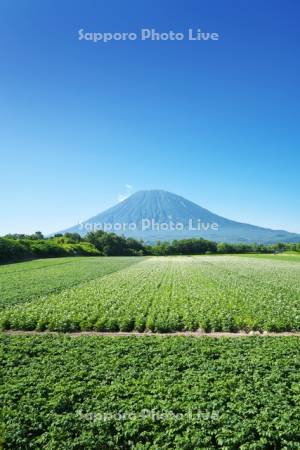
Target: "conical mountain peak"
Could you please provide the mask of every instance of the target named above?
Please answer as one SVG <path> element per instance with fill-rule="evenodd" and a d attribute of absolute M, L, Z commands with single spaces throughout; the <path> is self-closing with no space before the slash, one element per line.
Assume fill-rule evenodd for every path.
<path fill-rule="evenodd" d="M 143 239 L 147 242 L 151 243 L 161 240 L 169 241 L 174 239 L 195 238 L 201 237 L 219 242 L 250 242 L 264 243 L 300 241 L 300 235 L 283 231 L 273 230 L 234 221 L 220 216 L 179 195 L 160 189 L 138 191 L 109 209 L 65 231 L 72 232 L 78 232 L 83 235 L 90 231 L 101 229 L 123 235 Z"/>

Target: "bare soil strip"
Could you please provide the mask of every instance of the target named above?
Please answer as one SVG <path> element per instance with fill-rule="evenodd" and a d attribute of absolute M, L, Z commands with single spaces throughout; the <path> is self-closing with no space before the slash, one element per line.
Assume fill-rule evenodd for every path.
<path fill-rule="evenodd" d="M 9 335 L 28 335 L 45 336 L 47 335 L 62 336 L 81 337 L 79 336 L 120 337 L 172 337 L 176 336 L 193 337 L 202 338 L 200 337 L 220 338 L 229 337 L 227 338 L 250 337 L 256 336 L 265 337 L 284 337 L 293 336 L 300 337 L 300 332 L 269 332 L 265 331 L 262 333 L 258 331 L 251 331 L 247 333 L 243 331 L 237 332 L 209 332 L 197 331 L 191 332 L 187 331 L 167 333 L 145 332 L 102 332 L 92 331 L 70 332 L 62 333 L 64 332 L 56 332 L 44 331 L 40 332 L 36 331 L 10 330 L 2 331 L 2 334 Z"/>

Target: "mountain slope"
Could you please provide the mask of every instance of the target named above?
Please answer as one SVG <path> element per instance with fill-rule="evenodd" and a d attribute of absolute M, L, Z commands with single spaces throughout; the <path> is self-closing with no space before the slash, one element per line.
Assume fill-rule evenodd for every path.
<path fill-rule="evenodd" d="M 236 242 L 257 242 L 262 243 L 287 242 L 300 242 L 300 235 L 280 230 L 273 230 L 234 221 L 221 217 L 178 195 L 162 190 L 138 191 L 137 192 L 113 207 L 95 216 L 80 224 L 63 231 L 66 232 L 78 232 L 83 235 L 92 230 L 102 229 L 137 238 L 141 238 L 148 242 L 154 242 L 158 240 L 166 240 L 181 239 L 189 237 L 201 237 L 217 241 Z"/>

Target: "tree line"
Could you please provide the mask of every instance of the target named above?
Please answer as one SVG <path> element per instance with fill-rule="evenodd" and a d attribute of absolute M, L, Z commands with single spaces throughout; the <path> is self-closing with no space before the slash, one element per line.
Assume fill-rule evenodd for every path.
<path fill-rule="evenodd" d="M 19 234 L 9 234 L 0 238 L 0 262 L 6 262 L 24 260 L 29 259 L 68 256 L 137 256 L 154 255 L 158 256 L 175 255 L 220 254 L 263 253 L 276 253 L 289 250 L 300 252 L 300 243 L 279 243 L 271 245 L 258 244 L 228 243 L 218 243 L 200 238 L 176 240 L 172 242 L 158 242 L 154 245 L 148 245 L 142 241 L 117 235 L 113 233 L 108 233 L 101 230 L 89 233 L 83 237 L 77 233 L 73 233 L 57 234 L 52 237 L 44 237 L 41 232 L 37 232 L 31 235 Z"/>

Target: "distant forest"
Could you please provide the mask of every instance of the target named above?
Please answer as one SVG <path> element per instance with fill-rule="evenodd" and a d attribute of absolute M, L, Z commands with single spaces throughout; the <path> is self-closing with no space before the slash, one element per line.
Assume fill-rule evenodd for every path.
<path fill-rule="evenodd" d="M 7 262 L 41 258 L 72 256 L 139 256 L 154 255 L 158 256 L 175 255 L 223 254 L 262 253 L 275 253 L 289 250 L 300 252 L 300 243 L 277 243 L 272 245 L 254 244 L 238 244 L 218 243 L 200 238 L 201 239 L 191 239 L 175 240 L 172 242 L 158 242 L 154 245 L 148 245 L 141 241 L 131 238 L 127 238 L 111 233 L 107 233 L 103 231 L 89 232 L 84 238 L 77 233 L 73 233 L 57 234 L 52 237 L 44 237 L 41 232 L 37 232 L 32 235 L 18 234 L 10 234 L 0 238 L 0 262 L 4 263 Z"/>

